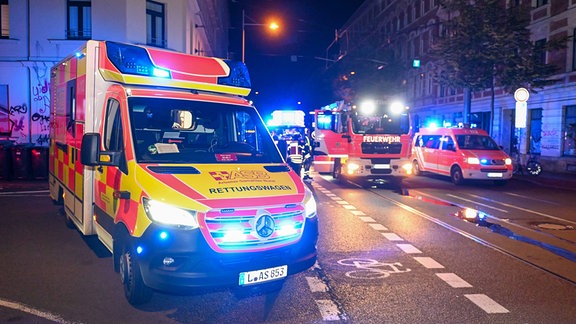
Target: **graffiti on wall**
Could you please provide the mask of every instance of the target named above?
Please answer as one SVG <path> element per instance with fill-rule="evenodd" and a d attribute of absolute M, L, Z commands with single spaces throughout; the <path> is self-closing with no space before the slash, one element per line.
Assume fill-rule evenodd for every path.
<path fill-rule="evenodd" d="M 50 73 L 50 68 L 45 65 L 36 64 L 32 67 L 31 80 L 31 107 L 30 112 L 31 134 L 31 143 L 38 146 L 48 146 L 49 138 L 50 108 L 50 95 L 49 91 Z"/>
<path fill-rule="evenodd" d="M 541 149 L 541 154 L 546 155 L 553 156 L 557 154 L 560 149 L 561 144 L 560 141 L 560 132 L 557 128 L 546 129 L 542 128 Z"/>
<path fill-rule="evenodd" d="M 8 108 L 0 107 L 0 136 L 10 140 L 17 144 L 32 144 L 35 146 L 48 146 L 49 138 L 50 110 L 49 73 L 51 68 L 42 63 L 36 63 L 30 68 L 31 72 L 30 89 L 30 106 L 25 102 L 9 106 Z"/>

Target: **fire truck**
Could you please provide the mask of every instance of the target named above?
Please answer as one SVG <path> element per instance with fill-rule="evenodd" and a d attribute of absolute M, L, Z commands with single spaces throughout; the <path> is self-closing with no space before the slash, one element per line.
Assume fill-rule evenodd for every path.
<path fill-rule="evenodd" d="M 409 159 L 411 135 L 412 129 L 409 116 L 409 108 L 397 101 L 387 100 L 365 101 L 357 105 L 339 101 L 315 110 L 315 117 L 313 138 L 315 143 L 313 167 L 316 172 L 323 173 L 331 173 L 336 180 L 354 179 L 363 184 L 369 184 L 385 182 L 398 182 L 403 178 L 412 174 L 412 167 Z"/>
<path fill-rule="evenodd" d="M 245 64 L 216 58 L 189 55 L 157 48 L 105 41 L 90 40 L 76 52 L 51 68 L 51 113 L 49 179 L 50 196 L 55 203 L 62 204 L 67 224 L 85 235 L 95 235 L 112 252 L 114 271 L 119 272 L 127 300 L 134 305 L 148 302 L 154 290 L 169 292 L 184 292 L 199 287 L 260 287 L 277 290 L 285 278 L 313 266 L 317 255 L 318 224 L 315 199 L 309 189 L 283 159 L 256 109 L 244 98 L 250 93 L 250 79 Z"/>

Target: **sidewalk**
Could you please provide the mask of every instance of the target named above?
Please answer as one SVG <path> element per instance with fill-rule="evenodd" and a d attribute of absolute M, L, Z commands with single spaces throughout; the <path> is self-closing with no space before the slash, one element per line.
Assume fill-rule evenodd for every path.
<path fill-rule="evenodd" d="M 555 173 L 543 171 L 539 176 L 523 175 L 514 175 L 512 179 L 534 184 L 540 186 L 558 189 L 563 190 L 576 190 L 576 173 L 572 174 L 568 173 Z"/>

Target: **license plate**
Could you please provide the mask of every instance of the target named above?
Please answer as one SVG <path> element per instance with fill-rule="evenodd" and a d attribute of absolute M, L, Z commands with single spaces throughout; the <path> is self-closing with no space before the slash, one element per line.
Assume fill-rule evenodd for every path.
<path fill-rule="evenodd" d="M 375 169 L 391 169 L 390 164 L 376 164 L 372 167 Z"/>
<path fill-rule="evenodd" d="M 240 273 L 239 278 L 239 285 L 242 286 L 256 284 L 279 279 L 283 278 L 287 276 L 287 264 L 282 266 L 276 267 L 258 270 Z"/>
<path fill-rule="evenodd" d="M 503 176 L 503 174 L 501 173 L 489 173 L 486 175 L 490 178 L 502 178 Z"/>

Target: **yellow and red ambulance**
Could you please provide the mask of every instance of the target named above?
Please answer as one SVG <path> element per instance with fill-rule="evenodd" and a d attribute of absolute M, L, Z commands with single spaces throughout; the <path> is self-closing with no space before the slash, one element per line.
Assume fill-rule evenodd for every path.
<path fill-rule="evenodd" d="M 419 175 L 426 172 L 449 176 L 454 184 L 460 185 L 466 180 L 490 180 L 502 185 L 513 176 L 513 167 L 511 159 L 483 129 L 466 127 L 444 128 L 431 127 L 433 128 L 422 128 L 414 136 L 412 147 L 412 159 L 414 174 Z"/>
<path fill-rule="evenodd" d="M 286 276 L 303 271 L 316 263 L 318 228 L 315 198 L 296 173 L 290 169 L 283 159 L 255 108 L 244 97 L 250 93 L 250 77 L 244 64 L 215 58 L 196 56 L 149 47 L 105 41 L 90 41 L 75 53 L 55 65 L 51 71 L 51 111 L 49 184 L 51 199 L 63 205 L 68 226 L 76 226 L 84 235 L 95 235 L 113 254 L 114 269 L 120 273 L 127 299 L 132 305 L 148 302 L 154 290 L 173 292 L 208 286 L 278 286 Z"/>

